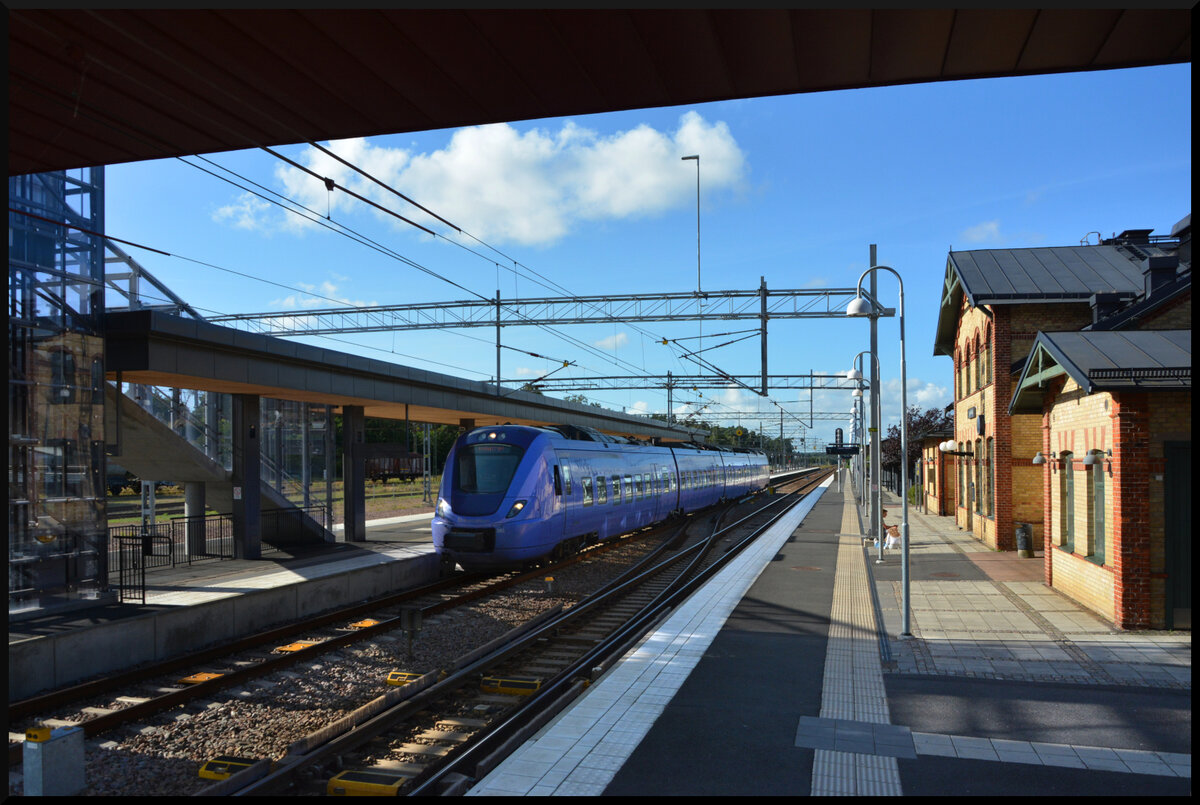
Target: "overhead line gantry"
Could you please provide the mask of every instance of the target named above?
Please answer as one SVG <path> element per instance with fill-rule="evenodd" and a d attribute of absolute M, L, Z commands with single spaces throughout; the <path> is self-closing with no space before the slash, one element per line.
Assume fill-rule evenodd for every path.
<path fill-rule="evenodd" d="M 762 363 L 758 394 L 767 395 L 767 319 L 844 318 L 847 304 L 861 293 L 855 288 L 770 290 L 762 277 L 759 289 L 669 293 L 503 299 L 498 290 L 494 300 L 485 299 L 237 314 L 211 317 L 210 321 L 273 336 L 302 336 L 475 327 L 495 327 L 497 332 L 497 388 L 501 381 L 499 367 L 499 328 L 511 326 L 649 322 L 685 322 L 711 320 L 758 320 L 760 327 Z M 887 316 L 894 315 L 894 309 L 875 304 Z M 696 300 L 706 301 L 705 310 L 697 310 Z"/>

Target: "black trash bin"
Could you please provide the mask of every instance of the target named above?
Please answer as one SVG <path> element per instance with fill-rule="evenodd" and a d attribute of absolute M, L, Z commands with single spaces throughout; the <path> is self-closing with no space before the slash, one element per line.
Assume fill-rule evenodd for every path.
<path fill-rule="evenodd" d="M 1032 539 L 1032 528 L 1030 524 L 1026 523 L 1016 523 L 1016 528 L 1015 532 L 1018 555 L 1024 558 L 1029 558 L 1033 557 Z"/>

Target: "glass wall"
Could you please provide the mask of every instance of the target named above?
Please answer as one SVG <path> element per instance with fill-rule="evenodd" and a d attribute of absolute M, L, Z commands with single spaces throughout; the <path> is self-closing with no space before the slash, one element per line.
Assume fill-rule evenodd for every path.
<path fill-rule="evenodd" d="M 101 237 L 80 231 L 103 232 L 103 167 L 10 177 L 9 285 L 9 613 L 35 612 L 102 596 L 106 574 L 103 310 L 104 263 Z"/>

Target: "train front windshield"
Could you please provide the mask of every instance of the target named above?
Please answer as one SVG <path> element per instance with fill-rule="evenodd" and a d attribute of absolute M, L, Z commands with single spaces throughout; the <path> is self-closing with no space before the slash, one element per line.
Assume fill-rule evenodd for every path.
<path fill-rule="evenodd" d="M 524 452 L 523 448 L 513 444 L 479 443 L 464 446 L 458 451 L 454 477 L 454 491 L 467 494 L 502 495 L 508 490 Z"/>

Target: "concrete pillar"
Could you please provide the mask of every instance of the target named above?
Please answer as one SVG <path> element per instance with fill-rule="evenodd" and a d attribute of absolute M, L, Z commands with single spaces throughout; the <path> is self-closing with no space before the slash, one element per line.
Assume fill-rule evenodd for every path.
<path fill-rule="evenodd" d="M 236 394 L 232 396 L 233 466 L 232 470 L 233 492 L 232 522 L 235 558 L 256 559 L 261 558 L 261 517 L 260 398 L 256 395 Z"/>
<path fill-rule="evenodd" d="M 344 530 L 345 540 L 349 542 L 365 541 L 365 423 L 364 408 L 360 406 L 343 406 L 343 432 Z"/>
<path fill-rule="evenodd" d="M 186 542 L 189 555 L 202 555 L 205 551 L 205 542 L 206 532 L 204 519 L 205 509 L 205 482 L 185 482 L 185 492 L 184 511 L 186 526 Z"/>

